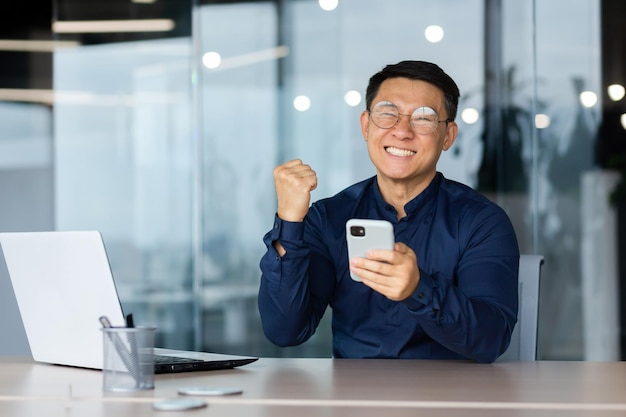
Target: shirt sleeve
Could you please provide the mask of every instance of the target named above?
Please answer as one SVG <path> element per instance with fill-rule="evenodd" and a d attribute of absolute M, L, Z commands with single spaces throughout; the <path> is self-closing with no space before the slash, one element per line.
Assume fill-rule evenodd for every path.
<path fill-rule="evenodd" d="M 445 277 L 438 271 L 427 272 L 420 270 L 420 282 L 414 294 L 404 302 L 429 336 L 447 348 L 467 358 L 480 362 L 492 362 L 505 351 L 509 344 L 512 331 L 517 319 L 519 251 L 515 234 L 509 218 L 498 206 L 495 210 L 487 210 L 466 223 L 461 234 L 468 237 L 462 240 L 462 255 L 458 263 L 454 277 Z"/>
<path fill-rule="evenodd" d="M 286 222 L 275 215 L 274 227 L 263 237 L 267 250 L 260 262 L 262 275 L 258 297 L 258 305 L 264 333 L 271 342 L 279 346 L 293 346 L 303 343 L 313 335 L 328 305 L 331 289 L 319 285 L 309 285 L 309 267 L 315 255 L 311 250 L 310 245 L 304 238 L 305 222 Z M 323 260 L 315 261 L 316 275 L 321 272 L 323 276 L 334 276 L 331 265 Z M 273 245 L 276 241 L 280 242 L 286 252 L 281 258 Z M 320 267 L 329 271 L 320 271 Z"/>

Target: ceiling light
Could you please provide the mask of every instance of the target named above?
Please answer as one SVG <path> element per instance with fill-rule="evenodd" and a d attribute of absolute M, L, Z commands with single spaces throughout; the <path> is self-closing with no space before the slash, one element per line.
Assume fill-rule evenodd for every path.
<path fill-rule="evenodd" d="M 539 113 L 541 114 L 535 114 L 535 125 L 537 129 L 544 129 L 550 126 L 550 118 L 548 115 Z"/>
<path fill-rule="evenodd" d="M 461 119 L 467 124 L 472 124 L 476 123 L 479 119 L 480 115 L 477 109 L 473 108 L 470 107 L 463 110 L 461 114 Z"/>
<path fill-rule="evenodd" d="M 614 101 L 620 101 L 625 96 L 626 92 L 624 86 L 623 86 L 619 84 L 612 84 L 607 87 L 607 91 L 610 98 Z"/>
<path fill-rule="evenodd" d="M 203 63 L 207 68 L 212 69 L 218 68 L 220 66 L 222 59 L 220 54 L 212 51 L 213 52 L 208 52 L 203 55 L 202 60 Z"/>
<path fill-rule="evenodd" d="M 441 41 L 443 39 L 444 35 L 444 31 L 442 27 L 437 25 L 431 25 L 426 28 L 424 33 L 427 40 L 432 43 L 437 43 Z"/>
<path fill-rule="evenodd" d="M 5 51 L 37 52 L 53 52 L 55 49 L 65 47 L 75 47 L 80 46 L 80 43 L 75 41 L 61 41 L 39 40 L 0 40 L 0 50 Z"/>
<path fill-rule="evenodd" d="M 318 3 L 321 8 L 326 11 L 330 11 L 335 10 L 338 6 L 339 0 L 318 0 Z"/>
<path fill-rule="evenodd" d="M 175 27 L 175 22 L 170 19 L 147 19 L 143 20 L 111 20 L 89 21 L 57 21 L 52 23 L 52 31 L 55 33 L 110 33 L 133 32 L 164 32 L 173 30 Z"/>
<path fill-rule="evenodd" d="M 302 112 L 306 111 L 310 108 L 311 104 L 311 101 L 309 97 L 302 95 L 301 96 L 297 96 L 293 101 L 293 105 L 295 109 Z"/>
<path fill-rule="evenodd" d="M 344 100 L 347 105 L 351 107 L 355 107 L 361 103 L 362 98 L 361 93 L 355 90 L 351 90 L 347 92 L 346 92 L 344 96 Z"/>
<path fill-rule="evenodd" d="M 48 105 L 52 105 L 54 101 L 54 94 L 53 90 L 35 89 L 0 89 L 0 101 L 20 102 L 41 103 Z"/>
<path fill-rule="evenodd" d="M 598 97 L 597 94 L 591 91 L 584 91 L 580 93 L 579 98 L 582 105 L 587 108 L 590 108 L 596 105 L 598 101 Z"/>

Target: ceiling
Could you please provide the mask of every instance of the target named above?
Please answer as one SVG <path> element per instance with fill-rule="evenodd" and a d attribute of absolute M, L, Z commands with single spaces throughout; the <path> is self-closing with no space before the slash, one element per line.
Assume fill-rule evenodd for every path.
<path fill-rule="evenodd" d="M 238 0 L 159 0 L 152 4 L 134 3 L 130 0 L 31 0 L 5 2 L 0 18 L 0 39 L 52 39 L 51 24 L 53 19 L 64 21 L 81 20 L 132 19 L 150 19 L 167 18 L 176 20 L 176 29 L 165 36 L 189 35 L 191 30 L 190 13 L 191 4 L 208 4 L 242 2 Z M 618 82 L 626 85 L 626 5 L 626 1 L 602 0 L 602 64 L 603 78 L 606 83 Z M 0 88 L 37 89 L 52 89 L 52 54 L 0 50 Z M 604 161 L 603 155 L 609 155 L 617 151 L 626 152 L 626 131 L 617 123 L 604 125 L 600 133 L 603 143 L 599 156 L 600 161 Z M 127 34 L 71 34 L 56 36 L 62 40 L 77 40 L 84 44 L 105 43 L 144 39 L 157 36 L 163 38 L 163 32 L 157 35 L 148 33 Z M 612 102 L 605 96 L 603 114 L 605 120 L 618 120 L 620 114 L 626 112 L 626 99 L 619 102 Z"/>

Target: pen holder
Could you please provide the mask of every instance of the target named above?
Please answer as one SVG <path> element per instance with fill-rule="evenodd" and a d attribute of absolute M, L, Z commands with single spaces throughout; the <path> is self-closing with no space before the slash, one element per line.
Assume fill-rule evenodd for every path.
<path fill-rule="evenodd" d="M 129 328 L 115 327 L 102 328 L 103 336 L 103 391 L 124 392 L 154 389 L 154 341 L 155 327 L 135 327 Z"/>

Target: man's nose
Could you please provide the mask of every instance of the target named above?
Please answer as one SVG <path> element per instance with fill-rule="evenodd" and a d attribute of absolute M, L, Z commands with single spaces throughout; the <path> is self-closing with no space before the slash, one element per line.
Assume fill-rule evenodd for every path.
<path fill-rule="evenodd" d="M 399 129 L 409 131 L 413 131 L 411 124 L 411 115 L 407 114 L 398 113 L 398 120 L 394 127 L 395 129 Z"/>

